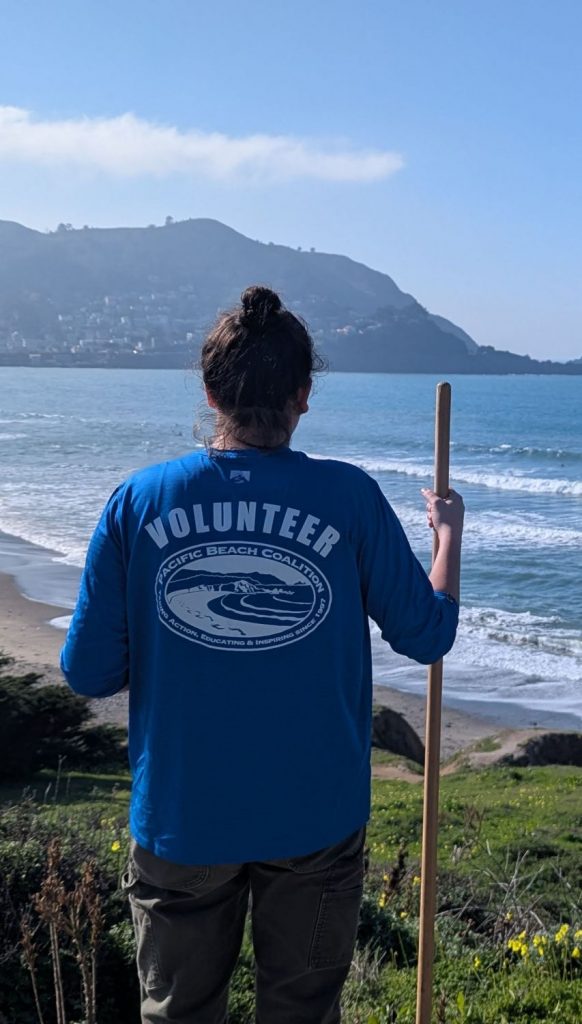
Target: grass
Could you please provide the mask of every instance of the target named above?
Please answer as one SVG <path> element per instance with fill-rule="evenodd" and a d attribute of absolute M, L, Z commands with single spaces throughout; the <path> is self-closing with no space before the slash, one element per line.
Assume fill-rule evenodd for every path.
<path fill-rule="evenodd" d="M 477 771 L 469 770 L 441 778 L 439 848 L 440 863 L 446 864 L 454 847 L 464 843 L 467 829 L 467 807 L 483 816 L 484 828 L 491 851 L 497 852 L 517 844 L 522 848 L 547 844 L 555 851 L 577 851 L 582 861 L 582 772 L 579 768 L 559 766 L 515 769 L 498 766 Z M 372 814 L 368 829 L 368 839 L 374 859 L 393 859 L 401 845 L 405 845 L 413 858 L 420 855 L 423 789 L 395 780 L 373 780 Z"/>
<path fill-rule="evenodd" d="M 514 768 L 498 766 L 446 776 L 441 781 L 439 848 L 439 893 L 433 1024 L 537 1024 L 543 1022 L 579 1024 L 582 1019 L 582 949 L 578 958 L 576 931 L 582 927 L 580 884 L 582 861 L 582 770 L 568 767 Z M 369 866 L 363 900 L 358 944 L 343 996 L 344 1024 L 414 1024 L 422 803 L 422 787 L 398 780 L 374 780 L 372 813 L 368 827 Z M 31 875 L 37 885 L 39 853 L 49 832 L 62 836 L 65 851 L 92 844 L 114 890 L 128 850 L 127 817 L 130 783 L 127 774 L 70 773 L 57 781 L 55 773 L 42 772 L 26 785 L 0 785 L 0 857 L 10 859 L 19 879 L 32 857 L 36 858 Z M 252 1021 L 254 964 L 249 928 L 231 988 L 231 1024 L 248 1024 Z M 123 946 L 125 961 L 115 960 L 116 970 L 124 972 L 132 958 L 130 933 L 118 916 L 112 927 L 117 950 Z M 374 750 L 372 763 L 402 765 L 402 759 Z M 105 968 L 100 976 L 103 1006 L 108 1006 L 108 973 Z M 19 1009 L 18 1024 L 35 1024 L 35 1016 Z M 98 1024 L 115 1024 L 116 1018 L 105 1014 Z M 15 965 L 5 964 L 5 976 L 12 978 Z M 571 926 L 557 942 L 561 924 Z M 0 1005 L 3 996 L 0 967 Z"/>
<path fill-rule="evenodd" d="M 472 749 L 477 752 L 493 752 L 501 748 L 501 742 L 493 736 L 487 736 L 475 743 Z"/>
<path fill-rule="evenodd" d="M 404 768 L 414 774 L 421 778 L 423 774 L 423 767 L 418 763 L 400 755 L 397 755 L 381 749 L 373 747 L 371 751 L 371 762 L 372 766 L 379 765 L 388 765 L 397 768 Z"/>
<path fill-rule="evenodd" d="M 579 1024 L 582 993 L 582 984 L 579 978 L 551 978 L 534 964 L 522 965 L 512 970 L 505 971 L 486 966 L 475 969 L 472 957 L 458 958 L 454 967 L 442 960 L 435 965 L 433 1011 L 432 1024 L 545 1024 Z M 350 977 L 344 993 L 344 1021 L 348 1024 L 415 1024 L 416 976 L 412 970 L 388 970 L 382 971 L 374 986 L 372 998 L 356 987 Z"/>
<path fill-rule="evenodd" d="M 74 805 L 81 809 L 102 804 L 111 809 L 111 801 L 123 811 L 128 806 L 131 783 L 130 777 L 128 773 L 104 774 L 77 772 L 65 773 L 57 783 L 57 772 L 47 770 L 39 772 L 31 781 L 25 784 L 21 782 L 0 782 L 0 807 L 20 800 L 24 797 L 29 797 L 47 809 L 54 806 L 65 807 Z"/>
<path fill-rule="evenodd" d="M 582 921 L 580 882 L 582 862 L 582 770 L 568 767 L 516 768 L 497 767 L 466 771 L 441 779 L 439 846 L 439 904 L 435 974 L 434 1022 L 470 1021 L 475 1024 L 527 1024 L 544 1021 L 577 1024 L 582 1020 L 582 940 L 573 938 Z M 418 868 L 422 823 L 422 788 L 394 780 L 373 781 L 373 806 L 368 831 L 372 877 L 380 888 L 379 905 L 416 938 L 418 923 Z M 414 1024 L 416 971 L 412 962 L 395 969 L 385 965 L 367 991 L 356 987 L 352 972 L 345 996 L 360 992 L 349 1010 L 356 1024 Z M 405 866 L 395 892 L 389 894 L 390 882 L 380 885 L 381 866 L 395 862 L 399 851 L 405 851 Z M 564 941 L 555 942 L 562 923 L 571 925 Z"/>

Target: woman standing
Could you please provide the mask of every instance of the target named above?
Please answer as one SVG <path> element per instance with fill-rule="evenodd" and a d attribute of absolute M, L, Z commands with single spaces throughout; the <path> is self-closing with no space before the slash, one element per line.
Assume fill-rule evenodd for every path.
<path fill-rule="evenodd" d="M 370 809 L 371 658 L 368 616 L 375 621 L 394 650 L 427 664 L 451 649 L 457 626 L 463 500 L 452 492 L 446 501 L 425 490 L 429 523 L 439 534 L 439 555 L 428 578 L 379 487 L 364 471 L 340 461 L 313 459 L 288 445 L 300 416 L 307 412 L 312 375 L 319 365 L 307 329 L 268 288 L 254 287 L 243 293 L 241 307 L 221 316 L 202 348 L 202 374 L 209 404 L 217 413 L 212 447 L 135 473 L 112 494 L 91 541 L 76 609 L 61 657 L 62 670 L 74 691 L 103 698 L 129 686 L 129 753 L 133 779 L 130 818 L 132 846 L 126 881 L 136 930 L 143 1023 L 220 1024 L 225 1021 L 229 981 L 239 953 L 250 893 L 259 1024 L 332 1024 L 340 1020 L 340 996 L 353 954 L 362 890 L 364 840 Z"/>

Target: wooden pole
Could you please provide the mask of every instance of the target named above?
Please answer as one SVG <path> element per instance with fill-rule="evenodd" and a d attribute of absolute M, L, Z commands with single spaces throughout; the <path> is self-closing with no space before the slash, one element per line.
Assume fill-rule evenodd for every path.
<path fill-rule="evenodd" d="M 443 659 L 429 667 L 426 718 L 423 829 L 421 872 L 419 946 L 417 988 L 416 1024 L 430 1024 L 432 1004 L 432 987 L 434 948 L 434 927 L 436 908 L 437 845 L 440 760 L 441 716 L 443 671 Z M 434 490 L 439 497 L 446 497 L 449 489 L 449 466 L 451 387 L 449 383 L 438 383 L 436 392 Z M 433 565 L 438 551 L 438 537 L 435 530 L 433 541 Z"/>

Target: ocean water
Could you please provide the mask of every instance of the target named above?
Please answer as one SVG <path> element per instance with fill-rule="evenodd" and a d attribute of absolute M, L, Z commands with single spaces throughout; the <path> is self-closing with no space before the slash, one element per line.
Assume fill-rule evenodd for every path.
<path fill-rule="evenodd" d="M 446 661 L 445 696 L 450 705 L 470 701 L 484 711 L 503 702 L 507 710 L 528 707 L 531 720 L 564 724 L 582 716 L 582 379 L 563 377 L 460 377 L 452 377 L 453 396 L 451 484 L 464 495 L 467 512 L 464 543 L 461 624 L 456 645 Z M 129 371 L 1 368 L 0 381 L 0 568 L 13 572 L 26 596 L 73 607 L 87 543 L 107 496 L 125 476 L 139 467 L 173 457 L 201 443 L 208 420 L 194 438 L 193 425 L 202 413 L 201 391 L 196 375 L 177 371 Z M 303 417 L 292 444 L 312 454 L 346 459 L 363 467 L 376 478 L 401 519 L 416 553 L 429 567 L 431 535 L 426 526 L 420 488 L 432 482 L 435 376 L 330 374 L 318 380 L 308 416 Z M 424 693 L 426 670 L 390 651 L 372 627 L 375 682 Z"/>

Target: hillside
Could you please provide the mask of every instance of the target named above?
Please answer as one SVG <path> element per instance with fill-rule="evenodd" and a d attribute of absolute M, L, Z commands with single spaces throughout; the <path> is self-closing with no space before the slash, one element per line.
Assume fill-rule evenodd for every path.
<path fill-rule="evenodd" d="M 299 252 L 288 247 L 254 241 L 215 220 L 199 219 L 170 224 L 164 227 L 66 230 L 45 234 L 8 222 L 0 222 L 0 300 L 5 310 L 6 304 L 36 295 L 69 308 L 107 295 L 149 291 L 172 292 L 191 287 L 198 296 L 202 315 L 237 301 L 241 291 L 252 281 L 265 281 L 284 293 L 287 304 L 300 304 L 319 313 L 333 310 L 364 314 L 385 305 L 399 309 L 414 303 L 414 299 L 400 290 L 390 278 L 342 256 Z"/>
<path fill-rule="evenodd" d="M 305 317 L 332 370 L 381 372 L 518 373 L 582 373 L 582 361 L 565 364 L 539 361 L 478 345 L 461 327 L 425 310 L 413 296 L 400 290 L 391 278 L 345 256 L 295 250 L 285 246 L 255 241 L 216 221 L 200 218 L 157 227 L 74 230 L 63 224 L 53 233 L 41 233 L 11 222 L 0 221 L 0 364 L 181 367 L 190 362 L 216 312 L 237 302 L 240 293 L 249 283 L 267 283 L 281 293 L 287 305 Z"/>

